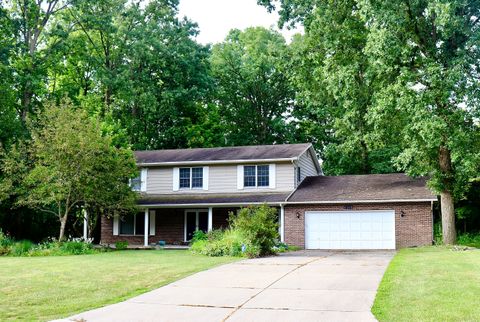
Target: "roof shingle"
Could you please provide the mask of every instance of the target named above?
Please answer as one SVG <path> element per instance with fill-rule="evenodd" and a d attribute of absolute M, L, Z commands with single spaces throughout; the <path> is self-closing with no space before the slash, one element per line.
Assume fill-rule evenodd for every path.
<path fill-rule="evenodd" d="M 136 151 L 135 154 L 138 164 L 177 162 L 188 162 L 223 161 L 246 160 L 255 160 L 290 159 L 298 157 L 312 145 L 306 143 L 304 144 L 261 145 L 253 146 L 227 147 L 207 148 L 181 149 L 174 149 L 143 151 Z"/>
<path fill-rule="evenodd" d="M 335 202 L 374 201 L 397 200 L 429 200 L 436 201 L 437 197 L 430 192 L 426 185 L 426 178 L 412 178 L 400 173 L 393 174 L 350 175 L 334 176 L 323 176 L 307 177 L 290 197 L 287 202 L 291 203 L 300 202 Z"/>
<path fill-rule="evenodd" d="M 201 193 L 197 194 L 171 194 L 143 195 L 138 202 L 139 205 L 183 205 L 206 204 L 237 204 L 264 203 L 277 203 L 285 201 L 285 200 L 289 193 L 282 192 L 284 193 L 257 193 L 215 194 L 210 193 L 206 194 Z"/>

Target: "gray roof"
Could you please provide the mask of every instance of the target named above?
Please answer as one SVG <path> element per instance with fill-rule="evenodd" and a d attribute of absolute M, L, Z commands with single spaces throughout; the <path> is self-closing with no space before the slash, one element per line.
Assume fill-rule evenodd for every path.
<path fill-rule="evenodd" d="M 298 188 L 288 199 L 288 203 L 300 202 L 298 203 L 317 202 L 324 203 L 333 202 L 337 203 L 342 202 L 369 201 L 377 202 L 380 201 L 409 200 L 436 201 L 437 197 L 430 192 L 426 185 L 427 178 L 411 178 L 403 174 L 395 174 L 348 175 L 336 176 L 314 176 L 305 178 Z"/>
<path fill-rule="evenodd" d="M 233 204 L 246 205 L 254 203 L 279 203 L 285 201 L 285 200 L 289 193 L 282 192 L 284 193 L 252 193 L 220 194 L 201 194 L 203 193 L 195 194 L 173 194 L 142 195 L 138 203 L 140 205 L 184 205 L 207 204 Z"/>
<path fill-rule="evenodd" d="M 270 145 L 245 146 L 233 147 L 202 148 L 186 149 L 170 149 L 162 150 L 140 151 L 135 152 L 137 163 L 142 164 L 172 163 L 191 162 L 219 162 L 223 161 L 250 160 L 267 160 L 290 159 L 294 159 L 298 157 L 312 145 L 311 144 L 292 144 Z"/>

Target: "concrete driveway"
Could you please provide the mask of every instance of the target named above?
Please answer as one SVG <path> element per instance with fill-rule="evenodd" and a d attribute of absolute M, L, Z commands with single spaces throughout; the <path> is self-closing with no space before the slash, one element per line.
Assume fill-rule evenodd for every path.
<path fill-rule="evenodd" d="M 312 321 L 376 321 L 370 311 L 379 284 L 386 268 L 395 252 L 385 251 L 347 252 L 302 251 L 268 258 L 245 260 L 204 271 L 123 302 L 73 316 L 63 321 L 167 321 L 171 322 L 184 321 Z"/>

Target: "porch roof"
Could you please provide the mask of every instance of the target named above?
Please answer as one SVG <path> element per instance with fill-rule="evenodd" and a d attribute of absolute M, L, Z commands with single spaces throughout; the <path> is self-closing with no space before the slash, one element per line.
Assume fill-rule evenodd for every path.
<path fill-rule="evenodd" d="M 157 194 L 142 195 L 138 203 L 141 206 L 170 206 L 193 205 L 213 205 L 217 204 L 220 205 L 224 204 L 229 205 L 240 205 L 259 204 L 263 203 L 272 204 L 283 203 L 289 194 L 289 192 L 284 192 L 280 193 L 247 193 L 225 194 Z"/>

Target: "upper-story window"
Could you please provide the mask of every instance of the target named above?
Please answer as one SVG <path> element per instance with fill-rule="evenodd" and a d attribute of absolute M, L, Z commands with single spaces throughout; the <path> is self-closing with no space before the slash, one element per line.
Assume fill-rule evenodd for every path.
<path fill-rule="evenodd" d="M 248 166 L 244 166 L 244 187 L 269 187 L 269 165 L 250 165 Z"/>
<path fill-rule="evenodd" d="M 140 171 L 139 175 L 137 177 L 130 179 L 130 185 L 133 191 L 146 191 L 147 179 L 147 170 L 146 168 L 142 168 Z"/>
<path fill-rule="evenodd" d="M 180 168 L 179 171 L 179 187 L 183 189 L 202 188 L 203 186 L 203 168 L 201 167 L 194 167 L 192 168 Z"/>
<path fill-rule="evenodd" d="M 302 181 L 301 178 L 301 168 L 299 167 L 297 167 L 297 184 L 298 184 Z"/>

